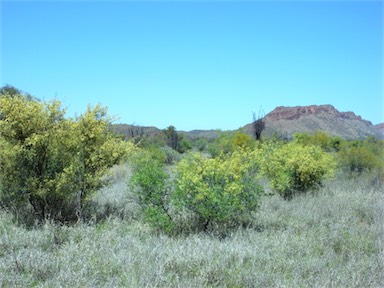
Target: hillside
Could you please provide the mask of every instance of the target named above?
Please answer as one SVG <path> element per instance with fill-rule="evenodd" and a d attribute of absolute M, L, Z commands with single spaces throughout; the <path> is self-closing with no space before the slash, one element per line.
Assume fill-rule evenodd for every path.
<path fill-rule="evenodd" d="M 377 125 L 375 126 L 370 122 L 361 118 L 361 116 L 357 116 L 354 112 L 340 112 L 331 105 L 313 105 L 309 106 L 299 106 L 291 107 L 279 106 L 269 113 L 264 117 L 265 123 L 265 128 L 264 135 L 269 136 L 275 134 L 290 138 L 294 132 L 306 132 L 311 133 L 315 131 L 323 131 L 333 136 L 339 136 L 345 139 L 363 139 L 372 136 L 382 139 L 384 138 L 383 126 Z M 251 131 L 251 123 L 244 127 L 247 132 Z"/>
<path fill-rule="evenodd" d="M 273 135 L 278 135 L 289 138 L 296 132 L 303 132 L 312 133 L 316 131 L 323 131 L 333 136 L 339 136 L 345 139 L 363 139 L 372 136 L 380 139 L 384 139 L 384 123 L 375 125 L 352 112 L 340 112 L 331 105 L 311 105 L 309 106 L 297 106 L 291 107 L 279 106 L 265 116 L 264 119 L 266 124 L 263 135 L 267 137 Z M 115 132 L 125 135 L 126 139 L 139 136 L 155 136 L 162 131 L 155 127 L 148 127 L 123 124 L 115 124 L 113 127 Z M 190 131 L 178 131 L 189 139 L 203 138 L 212 139 L 217 138 L 219 134 L 219 130 L 194 130 Z M 247 124 L 241 129 L 247 133 L 251 133 L 251 124 Z"/>
<path fill-rule="evenodd" d="M 384 123 L 382 123 L 374 125 L 374 128 L 380 133 L 384 135 Z"/>
<path fill-rule="evenodd" d="M 119 134 L 123 134 L 126 139 L 128 139 L 140 136 L 148 137 L 146 136 L 152 137 L 160 134 L 162 130 L 158 128 L 151 126 L 143 126 L 124 124 L 113 124 L 113 131 Z M 219 134 L 219 130 L 194 130 L 190 131 L 177 131 L 186 137 L 186 138 L 191 139 L 202 138 L 213 139 L 217 138 Z"/>
<path fill-rule="evenodd" d="M 155 127 L 149 126 L 143 126 L 124 124 L 113 124 L 113 131 L 119 134 L 120 134 L 124 135 L 126 139 L 135 138 L 133 137 L 142 136 L 154 136 L 160 133 L 162 131 L 161 130 Z"/>

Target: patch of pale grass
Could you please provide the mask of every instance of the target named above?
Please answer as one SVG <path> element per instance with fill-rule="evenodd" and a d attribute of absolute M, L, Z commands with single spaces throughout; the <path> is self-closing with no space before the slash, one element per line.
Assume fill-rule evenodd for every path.
<path fill-rule="evenodd" d="M 132 193 L 127 185 L 132 174 L 130 164 L 126 163 L 112 167 L 106 176 L 109 184 L 98 191 L 93 197 L 88 211 L 89 217 L 93 218 L 94 223 L 109 217 L 117 217 L 121 219 L 138 219 L 140 216 L 140 208 L 137 203 L 135 195 Z"/>
<path fill-rule="evenodd" d="M 0 212 L 0 287 L 28 287 L 32 286 L 47 287 L 384 287 L 383 262 L 384 230 L 383 223 L 384 209 L 383 192 L 379 189 L 369 188 L 364 181 L 339 181 L 326 184 L 317 194 L 298 196 L 287 202 L 277 196 L 264 197 L 252 228 L 234 230 L 224 239 L 205 234 L 174 237 L 154 234 L 146 225 L 134 220 L 110 217 L 96 225 L 80 224 L 72 227 L 60 226 L 49 223 L 32 231 L 13 224 L 9 215 L 4 212 Z"/>

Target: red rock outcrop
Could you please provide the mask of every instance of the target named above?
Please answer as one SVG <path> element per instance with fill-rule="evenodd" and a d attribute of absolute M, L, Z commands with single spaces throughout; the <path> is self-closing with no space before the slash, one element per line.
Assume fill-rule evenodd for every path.
<path fill-rule="evenodd" d="M 272 111 L 266 115 L 266 119 L 270 121 L 283 120 L 293 120 L 298 119 L 303 116 L 312 115 L 325 115 L 329 117 L 334 117 L 338 118 L 362 121 L 368 125 L 372 125 L 373 124 L 369 121 L 362 119 L 361 116 L 356 115 L 354 112 L 340 112 L 331 105 L 311 105 L 309 106 L 300 106 L 290 107 L 280 106 L 276 108 Z"/>
<path fill-rule="evenodd" d="M 265 129 L 262 134 L 266 137 L 276 135 L 290 139 L 294 133 L 301 132 L 312 133 L 316 131 L 323 131 L 332 136 L 339 136 L 345 139 L 364 139 L 371 136 L 376 137 L 380 139 L 384 139 L 384 132 L 375 126 L 369 121 L 362 119 L 362 117 L 357 115 L 353 112 L 340 112 L 331 105 L 312 105 L 308 106 L 301 106 L 289 107 L 279 106 L 269 113 L 264 117 L 265 123 Z M 250 133 L 253 127 L 249 124 L 243 128 Z"/>

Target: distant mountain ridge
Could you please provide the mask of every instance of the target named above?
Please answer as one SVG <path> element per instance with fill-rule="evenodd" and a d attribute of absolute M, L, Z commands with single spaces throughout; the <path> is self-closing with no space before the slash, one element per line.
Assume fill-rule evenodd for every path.
<path fill-rule="evenodd" d="M 161 130 L 153 126 L 144 126 L 125 124 L 114 124 L 112 125 L 114 133 L 115 132 L 124 135 L 126 139 L 135 138 L 133 137 L 142 136 L 154 136 L 162 132 L 161 131 Z"/>
<path fill-rule="evenodd" d="M 312 105 L 308 106 L 296 106 L 292 107 L 278 106 L 264 117 L 265 125 L 264 135 L 280 134 L 289 138 L 296 132 L 303 132 L 312 133 L 316 131 L 323 131 L 332 136 L 339 136 L 345 139 L 363 139 L 372 136 L 380 139 L 384 139 L 384 133 L 381 125 L 375 125 L 352 112 L 341 112 L 331 105 Z M 247 132 L 251 130 L 251 123 L 244 127 Z"/>
<path fill-rule="evenodd" d="M 297 132 L 301 132 L 312 133 L 316 131 L 323 131 L 332 136 L 338 136 L 348 140 L 353 140 L 364 139 L 371 136 L 375 137 L 379 139 L 384 139 L 384 123 L 375 125 L 352 112 L 340 112 L 333 106 L 328 104 L 326 105 L 294 106 L 295 107 L 278 106 L 264 117 L 265 127 L 263 134 L 266 137 L 277 135 L 290 138 Z M 148 127 L 124 124 L 117 124 L 113 125 L 115 132 L 125 135 L 127 139 L 138 135 L 149 136 L 154 136 L 162 132 L 162 130 L 152 126 Z M 206 138 L 211 139 L 216 138 L 220 135 L 220 130 L 194 130 L 190 131 L 177 131 L 189 138 Z M 247 133 L 251 133 L 252 128 L 251 123 L 239 129 Z"/>
<path fill-rule="evenodd" d="M 375 129 L 377 130 L 384 135 L 384 123 L 382 123 L 374 125 Z"/>
<path fill-rule="evenodd" d="M 362 119 L 361 116 L 357 116 L 354 112 L 340 112 L 331 105 L 322 105 L 300 106 L 291 107 L 279 106 L 265 116 L 271 120 L 281 120 L 279 119 L 291 120 L 298 119 L 303 116 L 310 115 L 326 115 L 344 119 L 356 120 L 361 121 L 368 125 L 372 125 L 373 124 L 369 121 Z"/>

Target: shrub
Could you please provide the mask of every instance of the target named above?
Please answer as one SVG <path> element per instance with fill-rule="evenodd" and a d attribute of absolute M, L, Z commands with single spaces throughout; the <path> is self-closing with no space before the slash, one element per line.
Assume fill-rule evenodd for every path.
<path fill-rule="evenodd" d="M 262 173 L 270 179 L 271 186 L 282 196 L 287 199 L 292 197 L 295 192 L 305 192 L 320 185 L 322 180 L 328 177 L 332 177 L 335 171 L 335 162 L 332 156 L 322 151 L 320 147 L 314 146 L 304 146 L 293 142 L 283 145 L 264 145 L 262 153 L 264 156 L 261 167 Z"/>
<path fill-rule="evenodd" d="M 253 211 L 258 207 L 260 194 L 262 193 L 262 189 L 256 181 L 257 166 L 248 152 L 242 151 L 236 151 L 231 156 L 214 158 L 213 159 L 205 158 L 199 154 L 191 154 L 187 157 L 179 162 L 176 169 L 176 175 L 175 202 L 176 206 L 182 209 L 186 209 L 195 215 L 197 219 L 197 228 L 206 231 L 211 224 L 228 225 L 238 225 L 246 222 Z"/>
<path fill-rule="evenodd" d="M 92 108 L 75 120 L 64 118 L 65 111 L 61 107 L 61 103 L 57 101 L 43 102 L 20 95 L 0 95 L 0 181 L 1 185 L 0 202 L 4 206 L 22 210 L 28 202 L 33 208 L 35 213 L 39 220 L 44 220 L 49 217 L 60 220 L 74 219 L 81 215 L 85 203 L 95 191 L 105 184 L 102 178 L 107 169 L 121 160 L 127 151 L 127 145 L 114 136 L 108 129 L 109 122 L 106 116 L 106 110 L 99 106 Z"/>
<path fill-rule="evenodd" d="M 163 162 L 157 158 L 148 150 L 143 150 L 136 154 L 132 163 L 133 175 L 130 181 L 129 185 L 136 195 L 140 205 L 144 214 L 144 220 L 149 223 L 153 227 L 168 232 L 173 231 L 173 224 L 171 216 L 169 214 L 169 187 L 167 182 L 169 177 L 163 168 Z"/>
<path fill-rule="evenodd" d="M 173 149 L 168 146 L 163 146 L 165 147 L 160 148 L 161 152 L 163 152 L 165 156 L 164 162 L 169 165 L 173 164 L 179 161 L 181 161 L 180 160 L 182 156 L 179 152 Z"/>
<path fill-rule="evenodd" d="M 346 143 L 338 154 L 339 165 L 341 169 L 351 175 L 356 174 L 358 175 L 364 172 L 368 172 L 370 171 L 377 170 L 378 172 L 384 168 L 384 149 L 383 142 L 370 138 L 366 140 L 362 141 L 353 141 Z"/>
<path fill-rule="evenodd" d="M 313 134 L 309 134 L 304 132 L 303 133 L 299 132 L 294 134 L 293 138 L 296 143 L 299 143 L 305 145 L 313 145 L 321 147 L 324 151 L 329 152 L 338 152 L 340 149 L 344 141 L 343 139 L 337 136 L 332 137 L 322 131 L 317 131 Z"/>
<path fill-rule="evenodd" d="M 255 147 L 255 141 L 250 135 L 239 132 L 231 133 L 233 132 L 222 132 L 218 138 L 214 142 L 210 144 L 208 151 L 210 152 L 213 157 L 217 157 L 223 154 L 230 154 L 239 149 L 251 149 Z"/>
<path fill-rule="evenodd" d="M 362 172 L 371 170 L 375 164 L 375 155 L 369 150 L 362 146 L 353 146 L 344 148 L 340 151 L 339 156 L 339 162 L 342 169 L 350 174 L 353 173 L 361 174 Z"/>

